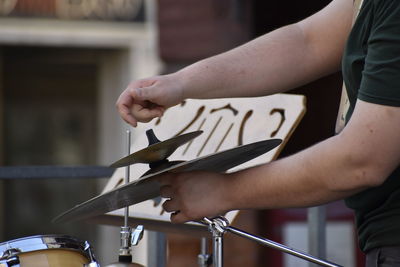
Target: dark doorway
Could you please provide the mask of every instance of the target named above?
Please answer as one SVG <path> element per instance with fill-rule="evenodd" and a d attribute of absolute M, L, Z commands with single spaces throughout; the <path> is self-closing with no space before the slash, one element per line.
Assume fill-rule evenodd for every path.
<path fill-rule="evenodd" d="M 3 104 L 2 108 L 4 120 L 3 130 L 3 164 L 7 166 L 36 165 L 87 165 L 96 163 L 97 129 L 97 76 L 96 51 L 87 49 L 2 46 Z M 89 240 L 94 238 L 96 227 L 81 223 L 58 225 L 51 223 L 52 218 L 79 203 L 84 201 L 97 194 L 98 189 L 94 180 L 59 179 L 34 180 L 8 180 L 4 182 L 2 196 L 4 204 L 3 216 L 4 232 L 3 241 L 32 235 L 53 234 L 65 234 Z"/>

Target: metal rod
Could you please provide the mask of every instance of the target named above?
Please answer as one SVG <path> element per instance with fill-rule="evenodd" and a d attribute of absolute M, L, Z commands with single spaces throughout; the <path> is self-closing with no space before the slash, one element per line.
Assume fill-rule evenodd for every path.
<path fill-rule="evenodd" d="M 213 233 L 213 266 L 216 267 L 223 267 L 223 236 L 215 233 Z"/>
<path fill-rule="evenodd" d="M 210 259 L 211 255 L 208 254 L 208 241 L 206 237 L 202 237 L 201 239 L 200 248 L 200 253 L 198 256 L 198 266 L 201 267 L 206 267 L 210 266 Z"/>
<path fill-rule="evenodd" d="M 308 225 L 308 253 L 315 256 L 319 258 L 326 258 L 326 206 L 319 206 L 317 207 L 312 207 L 307 209 Z M 315 267 L 315 264 L 310 263 L 308 267 Z"/>
<path fill-rule="evenodd" d="M 213 266 L 216 267 L 223 267 L 223 236 L 225 232 L 225 228 L 229 225 L 229 221 L 225 218 L 221 216 L 212 219 L 206 218 L 208 217 L 203 218 L 202 222 L 201 223 L 208 225 L 209 229 L 209 230 L 212 234 L 213 246 Z"/>
<path fill-rule="evenodd" d="M 131 131 L 129 130 L 126 131 L 127 135 L 127 153 L 128 157 L 130 155 L 131 139 Z M 124 223 L 124 227 L 128 227 L 129 208 L 129 206 L 128 205 L 126 208 L 125 206 Z M 129 165 L 125 167 L 125 184 L 127 184 L 129 183 L 130 175 L 130 165 Z"/>
<path fill-rule="evenodd" d="M 29 180 L 36 179 L 77 179 L 106 178 L 111 177 L 114 172 L 115 172 L 115 168 L 113 168 L 102 166 L 78 165 L 74 166 L 50 166 L 52 165 L 44 166 L 37 166 L 34 165 L 30 166 L 0 166 L 0 180 L 25 179 Z"/>
<path fill-rule="evenodd" d="M 128 225 L 129 210 L 129 206 L 127 206 L 126 208 L 125 206 L 124 222 L 124 226 L 121 227 L 120 234 L 120 243 L 119 258 L 119 262 L 131 262 L 132 260 L 131 247 L 131 229 Z M 127 136 L 127 153 L 129 156 L 130 152 L 130 145 L 131 135 L 130 130 L 126 130 Z M 125 167 L 125 184 L 129 183 L 130 171 L 130 166 Z"/>
<path fill-rule="evenodd" d="M 148 231 L 147 234 L 148 238 L 148 242 L 147 247 L 148 245 L 147 254 L 148 262 L 147 266 L 162 267 L 168 266 L 167 265 L 167 238 L 165 233 L 152 231 Z"/>
<path fill-rule="evenodd" d="M 206 254 L 207 252 L 207 239 L 206 237 L 202 237 L 201 240 L 201 254 Z"/>
<path fill-rule="evenodd" d="M 267 239 L 258 237 L 233 227 L 229 226 L 224 229 L 229 232 L 237 235 L 257 242 L 267 246 L 278 250 L 283 252 L 303 259 L 320 265 L 322 266 L 333 267 L 343 267 L 340 265 L 338 265 L 327 261 L 321 260 L 310 255 L 293 249 L 275 242 Z"/>

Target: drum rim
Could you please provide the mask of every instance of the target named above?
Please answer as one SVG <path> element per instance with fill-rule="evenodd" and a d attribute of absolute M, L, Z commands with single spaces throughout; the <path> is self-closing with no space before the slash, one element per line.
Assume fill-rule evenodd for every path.
<path fill-rule="evenodd" d="M 25 237 L 20 238 L 7 241 L 0 243 L 0 260 L 4 257 L 7 251 L 11 250 L 11 249 L 19 253 L 23 253 L 51 249 L 65 249 L 77 251 L 82 252 L 80 253 L 85 254 L 85 242 L 74 237 L 66 235 L 52 235 L 48 234 L 46 235 L 37 235 Z"/>

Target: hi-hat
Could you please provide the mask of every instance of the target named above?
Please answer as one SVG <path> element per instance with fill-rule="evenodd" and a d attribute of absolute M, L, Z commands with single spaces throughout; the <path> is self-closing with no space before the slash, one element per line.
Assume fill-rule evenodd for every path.
<path fill-rule="evenodd" d="M 152 130 L 146 131 L 149 141 L 149 146 L 143 149 L 133 153 L 117 161 L 109 166 L 114 168 L 121 167 L 131 165 L 137 163 L 152 163 L 161 161 L 166 159 L 178 148 L 182 145 L 186 143 L 200 135 L 203 131 L 197 131 L 177 136 L 167 140 L 163 141 L 159 141 L 155 136 Z"/>
<path fill-rule="evenodd" d="M 176 164 L 147 175 L 139 179 L 100 195 L 78 205 L 55 218 L 52 222 L 65 222 L 85 219 L 135 204 L 160 196 L 160 183 L 156 180 L 157 175 L 167 172 L 207 171 L 220 172 L 224 172 L 234 167 L 259 156 L 271 150 L 281 144 L 282 139 L 271 139 L 241 146 L 213 154 L 189 161 L 183 162 L 176 162 Z M 174 164 L 173 161 L 168 164 Z"/>

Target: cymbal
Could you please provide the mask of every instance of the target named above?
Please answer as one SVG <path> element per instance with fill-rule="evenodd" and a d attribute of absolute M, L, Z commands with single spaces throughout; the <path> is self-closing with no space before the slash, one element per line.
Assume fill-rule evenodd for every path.
<path fill-rule="evenodd" d="M 203 133 L 203 131 L 195 131 L 189 133 L 177 136 L 170 139 L 152 144 L 150 140 L 149 141 L 151 144 L 147 147 L 143 149 L 133 153 L 117 161 L 109 166 L 114 168 L 121 167 L 131 165 L 137 163 L 152 163 L 164 160 L 168 158 L 174 151 L 182 145 L 188 142 Z"/>
<path fill-rule="evenodd" d="M 53 220 L 55 223 L 75 221 L 85 219 L 145 201 L 160 196 L 160 184 L 156 179 L 157 175 L 168 172 L 175 172 L 173 173 L 192 171 L 203 171 L 224 172 L 234 167 L 259 156 L 271 150 L 281 144 L 282 139 L 271 139 L 237 147 L 189 161 L 181 162 L 168 162 L 173 165 L 152 173 L 148 174 L 137 180 L 121 186 L 91 199 L 76 206 L 60 215 Z"/>

